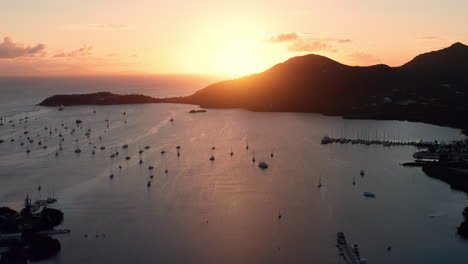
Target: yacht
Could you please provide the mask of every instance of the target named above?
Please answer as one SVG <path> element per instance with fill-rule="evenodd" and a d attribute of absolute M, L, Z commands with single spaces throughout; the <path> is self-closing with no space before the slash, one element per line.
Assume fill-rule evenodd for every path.
<path fill-rule="evenodd" d="M 327 144 L 332 143 L 332 139 L 331 141 L 330 137 L 326 136 L 322 138 L 321 143 L 322 144 Z"/>
<path fill-rule="evenodd" d="M 263 168 L 261 169 L 265 169 L 269 167 L 269 165 L 265 162 L 259 162 L 258 167 Z"/>
<path fill-rule="evenodd" d="M 366 197 L 375 198 L 376 194 L 369 192 L 365 192 L 362 194 Z"/>

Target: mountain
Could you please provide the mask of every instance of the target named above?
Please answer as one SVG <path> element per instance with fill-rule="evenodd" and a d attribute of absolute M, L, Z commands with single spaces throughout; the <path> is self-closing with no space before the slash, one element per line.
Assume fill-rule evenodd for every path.
<path fill-rule="evenodd" d="M 447 48 L 419 55 L 409 62 L 399 67 L 390 67 L 386 65 L 377 65 L 365 67 L 349 66 L 319 55 L 308 55 L 292 58 L 261 73 L 215 83 L 189 96 L 183 97 L 151 100 L 147 98 L 143 102 L 183 103 L 199 105 L 206 108 L 243 108 L 255 111 L 273 111 L 314 112 L 329 115 L 338 115 L 348 118 L 410 120 L 457 127 L 468 129 L 468 46 L 460 43 L 456 43 Z M 56 97 L 53 104 L 65 104 Z M 129 102 L 138 103 L 138 100 L 117 101 L 121 103 Z M 92 104 L 97 101 L 87 97 L 88 103 Z M 102 104 L 109 104 L 114 101 L 110 100 Z M 80 104 L 87 104 L 81 100 Z"/>
<path fill-rule="evenodd" d="M 464 73 L 468 73 L 468 60 L 465 58 L 468 58 L 468 46 L 458 42 L 449 47 L 438 51 L 435 51 L 419 55 L 409 62 L 400 67 L 402 70 L 411 71 L 439 72 L 449 72 L 454 73 L 459 72 Z"/>
<path fill-rule="evenodd" d="M 225 81 L 211 85 L 186 98 L 189 102 L 199 104 L 203 107 L 234 107 L 245 108 L 258 111 L 292 111 L 315 112 L 327 112 L 341 109 L 341 107 L 357 100 L 360 95 L 364 96 L 370 93 L 370 87 L 381 90 L 382 84 L 387 87 L 393 83 L 392 76 L 393 69 L 385 65 L 377 65 L 369 67 L 353 67 L 342 64 L 325 57 L 316 55 L 305 55 L 307 56 L 296 57 L 279 64 L 264 72 L 233 80 Z"/>

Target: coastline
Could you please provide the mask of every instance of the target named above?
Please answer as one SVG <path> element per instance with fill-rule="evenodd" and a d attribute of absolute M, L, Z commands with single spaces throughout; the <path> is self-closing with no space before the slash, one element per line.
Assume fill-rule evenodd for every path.
<path fill-rule="evenodd" d="M 217 105 L 204 104 L 192 99 L 191 96 L 181 97 L 157 98 L 149 96 L 138 94 L 121 95 L 108 92 L 97 92 L 97 93 L 62 95 L 56 95 L 46 98 L 37 105 L 51 107 L 87 105 L 119 105 L 138 104 L 161 103 L 166 103 L 187 104 L 209 109 L 243 109 L 256 112 L 287 112 L 310 113 L 321 114 L 325 116 L 336 116 L 345 119 L 370 120 L 391 120 L 400 121 L 419 122 L 452 128 L 461 129 L 463 134 L 468 136 L 468 124 L 463 118 L 459 118 L 451 111 L 441 112 L 436 110 L 431 112 L 424 111 L 420 109 L 416 111 L 411 112 L 389 107 L 382 107 L 374 109 L 374 112 L 347 111 L 334 112 L 315 110 L 299 109 L 283 109 L 255 107 L 230 106 L 221 104 Z"/>

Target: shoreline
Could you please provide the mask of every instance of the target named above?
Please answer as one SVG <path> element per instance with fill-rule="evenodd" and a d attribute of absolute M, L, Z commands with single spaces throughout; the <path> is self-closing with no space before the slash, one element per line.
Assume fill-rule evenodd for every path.
<path fill-rule="evenodd" d="M 375 114 L 366 112 L 360 113 L 332 112 L 297 109 L 252 108 L 239 106 L 227 106 L 204 104 L 191 99 L 190 96 L 182 97 L 156 98 L 149 96 L 138 94 L 121 95 L 108 92 L 98 92 L 96 93 L 61 95 L 54 95 L 45 99 L 36 105 L 50 107 L 80 106 L 89 105 L 123 105 L 140 104 L 163 103 L 169 103 L 193 105 L 201 108 L 214 109 L 241 109 L 256 112 L 280 112 L 303 113 L 311 113 L 320 114 L 326 116 L 341 117 L 342 119 L 359 120 L 403 121 L 413 122 L 417 122 L 434 125 L 459 129 L 463 135 L 468 136 L 468 124 L 463 120 L 451 117 L 451 112 L 443 113 L 439 113 L 436 116 L 429 114 L 418 113 L 420 112 L 400 114 L 387 109 L 376 110 Z"/>

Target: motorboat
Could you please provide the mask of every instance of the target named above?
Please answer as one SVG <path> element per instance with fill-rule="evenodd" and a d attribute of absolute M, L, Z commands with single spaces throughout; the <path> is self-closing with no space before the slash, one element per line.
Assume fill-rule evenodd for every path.
<path fill-rule="evenodd" d="M 373 198 L 375 198 L 376 194 L 369 192 L 365 192 L 362 194 L 366 197 Z"/>

